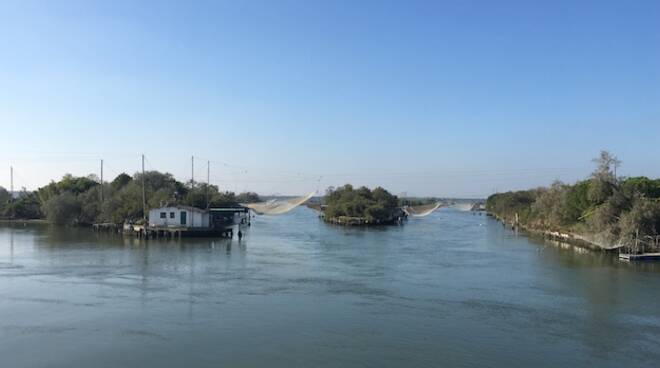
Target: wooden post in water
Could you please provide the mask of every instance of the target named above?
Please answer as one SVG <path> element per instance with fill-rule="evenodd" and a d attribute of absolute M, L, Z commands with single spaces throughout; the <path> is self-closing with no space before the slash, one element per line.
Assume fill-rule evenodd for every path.
<path fill-rule="evenodd" d="M 101 159 L 100 162 L 100 201 L 102 204 L 103 200 L 103 159 Z"/>
<path fill-rule="evenodd" d="M 206 205 L 207 211 L 209 208 L 209 204 L 210 206 L 209 199 L 209 194 L 210 176 L 210 161 L 207 161 L 207 176 L 206 195 Z"/>
<path fill-rule="evenodd" d="M 145 181 L 145 164 L 144 166 L 145 158 L 143 153 L 142 156 L 142 190 L 143 210 L 143 219 L 146 223 L 146 200 Z"/>
<path fill-rule="evenodd" d="M 518 228 L 519 220 L 519 215 L 516 211 L 515 216 L 514 229 L 517 229 Z"/>

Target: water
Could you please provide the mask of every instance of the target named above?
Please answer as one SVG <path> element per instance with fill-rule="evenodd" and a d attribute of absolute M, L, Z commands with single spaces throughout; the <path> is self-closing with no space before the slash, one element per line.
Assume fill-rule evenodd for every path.
<path fill-rule="evenodd" d="M 391 367 L 453 366 L 457 367 L 566 366 L 634 367 L 653 366 L 660 358 L 660 268 L 655 264 L 624 264 L 611 257 L 532 240 L 507 230 L 489 218 L 447 209 L 397 227 L 374 229 L 350 229 L 321 224 L 312 210 L 301 208 L 280 217 L 258 217 L 242 242 L 225 240 L 140 241 L 118 236 L 96 234 L 86 229 L 71 229 L 42 226 L 0 226 L 0 355 L 3 367 L 290 367 L 294 366 Z"/>

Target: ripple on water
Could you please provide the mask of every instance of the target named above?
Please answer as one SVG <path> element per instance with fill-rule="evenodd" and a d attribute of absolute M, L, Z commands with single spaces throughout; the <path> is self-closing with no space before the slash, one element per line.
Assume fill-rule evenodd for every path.
<path fill-rule="evenodd" d="M 623 265 L 598 255 L 572 252 L 512 233 L 488 218 L 445 209 L 422 219 L 412 219 L 402 226 L 361 229 L 329 226 L 319 221 L 314 212 L 301 208 L 282 217 L 256 217 L 242 242 L 195 239 L 144 242 L 120 237 L 97 237 L 84 229 L 26 228 L 11 230 L 0 227 L 0 247 L 6 245 L 12 230 L 14 259 L 9 263 L 9 250 L 0 248 L 0 348 L 3 364 L 18 368 L 44 365 L 19 352 L 33 351 L 35 346 L 49 350 L 50 366 L 76 368 L 76 361 L 61 352 L 52 341 L 65 341 L 73 350 L 69 356 L 84 356 L 110 367 L 114 355 L 144 366 L 175 367 L 185 361 L 191 366 L 444 366 L 653 366 L 660 357 L 660 310 L 656 309 L 660 280 L 660 267 Z M 146 355 L 143 343 L 159 353 Z"/>

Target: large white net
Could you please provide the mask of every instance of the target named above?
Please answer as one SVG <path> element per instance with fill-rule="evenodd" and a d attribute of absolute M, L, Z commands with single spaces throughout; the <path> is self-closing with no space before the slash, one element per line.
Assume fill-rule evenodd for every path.
<path fill-rule="evenodd" d="M 243 204 L 242 205 L 251 209 L 257 214 L 268 215 L 278 215 L 286 213 L 303 204 L 311 198 L 316 192 L 312 192 L 304 196 L 288 199 L 274 199 L 266 202 L 262 202 Z"/>
<path fill-rule="evenodd" d="M 413 206 L 409 206 L 403 207 L 403 211 L 407 213 L 409 216 L 416 217 L 424 217 L 429 215 L 439 208 L 441 207 L 441 203 L 437 202 L 439 203 L 434 203 L 425 205 Z"/>
<path fill-rule="evenodd" d="M 472 203 L 455 203 L 450 206 L 451 207 L 460 211 L 470 211 L 472 208 L 474 204 Z"/>

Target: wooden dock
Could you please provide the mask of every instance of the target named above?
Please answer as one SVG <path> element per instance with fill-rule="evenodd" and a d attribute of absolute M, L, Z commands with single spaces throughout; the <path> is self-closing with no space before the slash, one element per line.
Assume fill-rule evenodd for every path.
<path fill-rule="evenodd" d="M 94 224 L 93 229 L 98 232 L 116 232 L 147 239 L 156 238 L 169 238 L 171 239 L 185 237 L 215 237 L 232 238 L 234 234 L 234 230 L 232 226 L 202 227 L 172 227 L 146 226 L 142 224 L 124 224 L 123 226 L 116 224 Z"/>
<path fill-rule="evenodd" d="M 97 223 L 92 225 L 92 228 L 97 232 L 121 232 L 121 226 L 117 224 L 113 223 Z"/>
<path fill-rule="evenodd" d="M 147 238 L 170 238 L 193 237 L 214 237 L 233 238 L 233 228 L 229 226 L 227 227 L 160 227 L 148 226 L 144 231 Z"/>
<path fill-rule="evenodd" d="M 648 253 L 632 254 L 627 254 L 623 253 L 619 254 L 619 260 L 630 261 L 660 261 L 660 253 Z"/>

